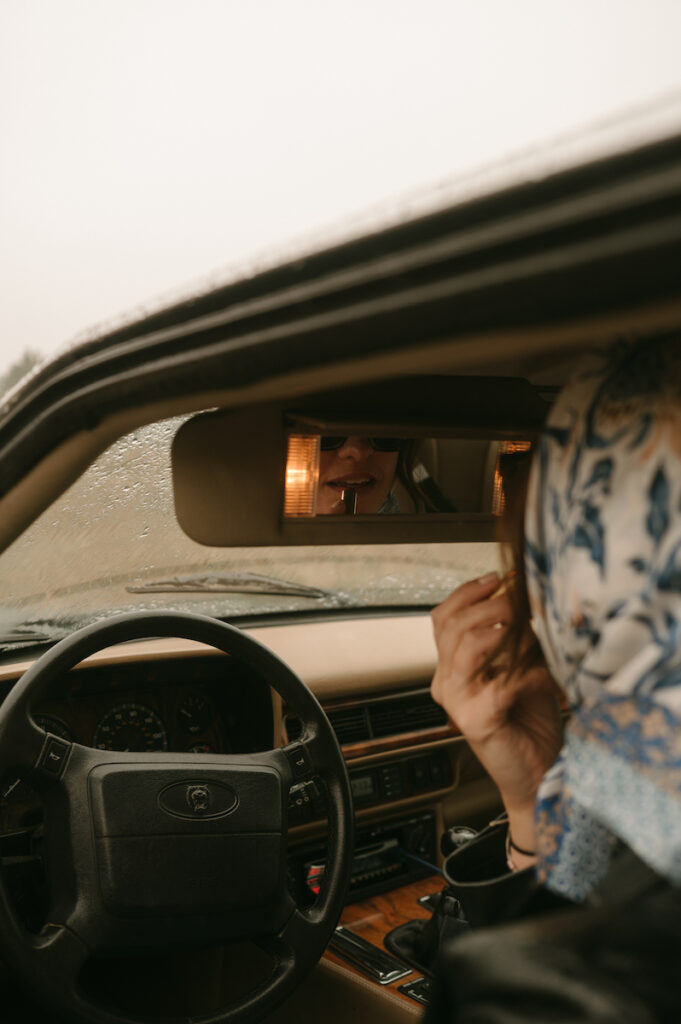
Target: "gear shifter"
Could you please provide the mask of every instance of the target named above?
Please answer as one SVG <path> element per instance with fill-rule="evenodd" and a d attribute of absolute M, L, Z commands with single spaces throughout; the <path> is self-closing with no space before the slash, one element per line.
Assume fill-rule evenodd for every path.
<path fill-rule="evenodd" d="M 385 937 L 385 945 L 391 952 L 427 974 L 431 974 L 440 948 L 443 942 L 466 930 L 470 927 L 464 916 L 460 902 L 450 887 L 446 886 L 438 893 L 431 894 L 418 902 L 432 913 L 429 920 L 416 919 L 396 928 Z M 477 831 L 469 826 L 459 825 L 448 828 L 441 837 L 441 851 L 445 857 L 477 837 Z"/>

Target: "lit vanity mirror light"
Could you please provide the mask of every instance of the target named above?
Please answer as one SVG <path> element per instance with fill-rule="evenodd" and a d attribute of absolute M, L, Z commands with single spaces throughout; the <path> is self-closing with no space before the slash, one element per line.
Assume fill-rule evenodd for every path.
<path fill-rule="evenodd" d="M 316 504 L 319 473 L 320 437 L 309 435 L 288 435 L 285 481 L 284 515 L 291 517 L 307 517 L 316 515 Z"/>

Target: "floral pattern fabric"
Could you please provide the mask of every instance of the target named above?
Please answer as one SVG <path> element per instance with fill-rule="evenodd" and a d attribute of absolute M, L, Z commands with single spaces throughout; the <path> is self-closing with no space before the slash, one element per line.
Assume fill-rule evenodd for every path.
<path fill-rule="evenodd" d="M 663 338 L 623 342 L 584 368 L 561 395 L 551 413 L 533 461 L 526 514 L 526 568 L 534 628 L 554 677 L 565 690 L 571 711 L 561 755 L 541 783 L 536 812 L 538 875 L 550 888 L 581 901 L 605 874 L 619 839 L 659 873 L 681 885 L 681 341 Z"/>

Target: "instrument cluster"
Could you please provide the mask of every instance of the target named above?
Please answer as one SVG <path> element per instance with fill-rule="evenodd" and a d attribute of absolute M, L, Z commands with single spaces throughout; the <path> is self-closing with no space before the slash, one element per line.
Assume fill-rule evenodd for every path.
<path fill-rule="evenodd" d="M 70 673 L 62 694 L 43 702 L 33 710 L 33 718 L 41 728 L 68 741 L 104 750 L 149 752 L 160 751 L 203 753 L 244 753 L 267 748 L 272 745 L 272 709 L 269 688 L 262 680 L 250 677 L 244 667 L 226 656 L 139 664 L 76 669 Z"/>
<path fill-rule="evenodd" d="M 81 706 L 75 716 L 72 707 L 54 709 L 54 713 L 35 714 L 35 722 L 43 729 L 69 742 L 80 742 L 97 749 L 147 752 L 179 749 L 197 753 L 223 752 L 226 740 L 220 733 L 218 716 L 211 700 L 201 692 L 191 691 L 176 695 L 170 725 L 158 708 L 158 695 L 131 693 L 131 699 L 113 705 L 96 718 L 91 737 L 84 719 L 93 717 L 88 708 Z M 162 703 L 167 706 L 167 695 Z"/>
<path fill-rule="evenodd" d="M 205 754 L 243 754 L 272 749 L 274 741 L 274 715 L 272 693 L 266 680 L 231 656 L 219 654 L 132 661 L 124 657 L 101 664 L 84 664 L 66 673 L 54 693 L 31 708 L 32 718 L 41 728 L 70 742 L 109 751 L 162 752 Z M 11 771 L 0 782 L 0 833 L 23 834 L 44 822 L 41 796 L 29 781 Z M 0 688 L 0 700 L 10 691 Z"/>

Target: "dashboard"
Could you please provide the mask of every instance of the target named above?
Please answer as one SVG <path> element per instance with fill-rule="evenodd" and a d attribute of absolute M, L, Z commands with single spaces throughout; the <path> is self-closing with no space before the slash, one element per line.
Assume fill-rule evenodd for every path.
<path fill-rule="evenodd" d="M 438 833 L 452 817 L 472 820 L 486 815 L 496 796 L 487 787 L 480 792 L 481 769 L 455 729 L 429 699 L 428 686 L 434 666 L 434 646 L 429 615 L 362 617 L 255 628 L 248 631 L 277 654 L 307 683 L 326 711 L 337 734 L 348 767 L 359 828 L 413 813 L 435 811 Z M 204 646 L 187 641 L 147 640 L 99 652 L 69 672 L 48 699 L 42 699 L 30 710 L 40 727 L 68 741 L 106 750 L 157 751 L 227 754 L 251 753 L 268 749 L 295 738 L 297 722 L 263 679 L 233 656 L 209 652 Z M 37 801 L 24 784 L 8 777 L 0 787 L 0 829 L 6 831 L 31 826 L 40 820 Z M 293 844 L 317 843 L 325 835 L 325 806 L 289 807 Z M 0 699 L 4 697 L 29 663 L 0 666 Z"/>

